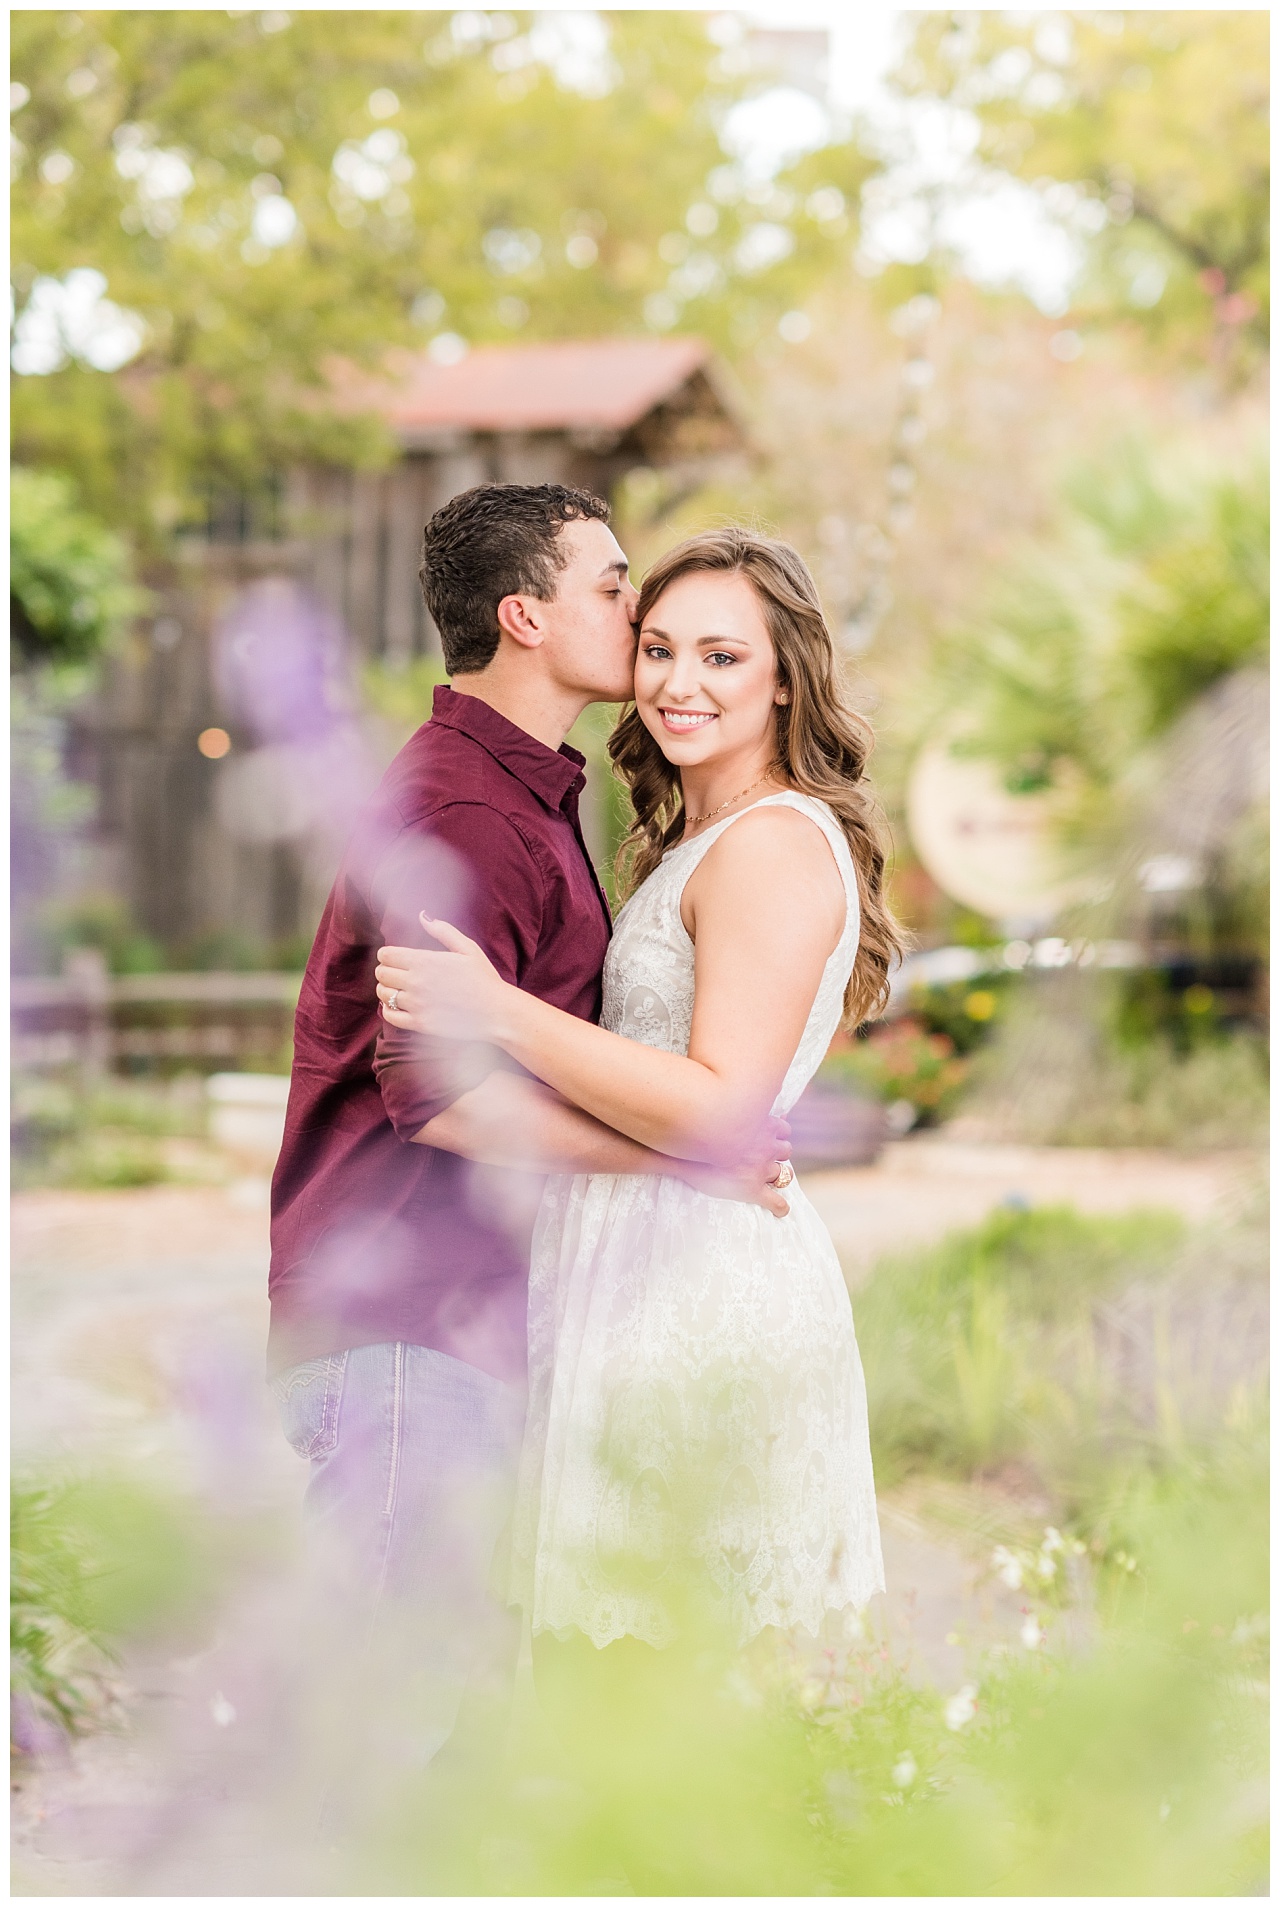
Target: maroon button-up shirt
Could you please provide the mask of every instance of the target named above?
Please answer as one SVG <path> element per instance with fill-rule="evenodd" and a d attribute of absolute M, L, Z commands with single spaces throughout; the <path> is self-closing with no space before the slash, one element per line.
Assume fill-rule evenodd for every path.
<path fill-rule="evenodd" d="M 376 953 L 381 944 L 430 945 L 418 915 L 448 919 L 477 940 L 504 978 L 584 1020 L 598 1017 L 602 966 L 610 931 L 609 909 L 585 849 L 577 814 L 584 758 L 567 745 L 554 752 L 476 698 L 437 688 L 431 717 L 394 760 L 355 830 L 323 914 L 301 988 L 284 1140 L 273 1180 L 270 1363 L 277 1369 L 306 1358 L 367 1344 L 404 1341 L 439 1350 L 510 1382 L 524 1376 L 528 1233 L 504 1218 L 491 1175 L 457 1156 L 410 1141 L 428 1121 L 501 1061 L 492 1049 L 402 1033 L 381 1020 L 375 990 Z"/>

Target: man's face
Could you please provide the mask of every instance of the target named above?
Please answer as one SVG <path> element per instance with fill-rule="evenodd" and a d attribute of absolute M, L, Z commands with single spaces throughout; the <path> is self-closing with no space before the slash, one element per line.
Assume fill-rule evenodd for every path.
<path fill-rule="evenodd" d="M 546 651 L 557 682 L 567 690 L 585 695 L 590 701 L 621 702 L 632 697 L 636 646 L 633 620 L 638 594 L 629 581 L 627 560 L 611 530 L 604 523 L 592 519 L 568 521 L 559 533 L 559 545 L 568 562 L 558 574 L 554 599 L 542 607 L 546 626 Z"/>

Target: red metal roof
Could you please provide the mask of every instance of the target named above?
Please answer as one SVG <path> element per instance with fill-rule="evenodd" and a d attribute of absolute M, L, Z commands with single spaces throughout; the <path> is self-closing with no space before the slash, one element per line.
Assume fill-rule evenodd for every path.
<path fill-rule="evenodd" d="M 621 431 L 631 426 L 683 385 L 710 357 L 709 347 L 697 339 L 609 339 L 578 342 L 476 346 L 456 364 L 438 365 L 425 356 L 397 358 L 394 383 L 381 385 L 376 405 L 399 435 L 412 435 L 440 430 L 494 431 L 589 430 Z"/>

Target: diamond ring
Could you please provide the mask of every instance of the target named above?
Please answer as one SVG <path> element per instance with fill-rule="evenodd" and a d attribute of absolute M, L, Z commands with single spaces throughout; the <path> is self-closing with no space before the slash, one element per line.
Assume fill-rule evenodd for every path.
<path fill-rule="evenodd" d="M 397 1005 L 399 994 L 399 989 L 392 989 L 388 995 L 385 1004 L 388 1010 L 393 1012 L 397 1010 Z"/>
<path fill-rule="evenodd" d="M 785 1189 L 794 1181 L 795 1175 L 793 1167 L 789 1161 L 783 1161 L 779 1166 L 776 1176 L 768 1182 L 779 1190 Z"/>

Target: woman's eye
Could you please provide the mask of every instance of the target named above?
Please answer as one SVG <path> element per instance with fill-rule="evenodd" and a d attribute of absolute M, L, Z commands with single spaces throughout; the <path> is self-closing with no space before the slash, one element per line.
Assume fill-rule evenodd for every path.
<path fill-rule="evenodd" d="M 717 667 L 734 664 L 738 658 L 727 652 L 710 652 L 707 657 L 707 661 Z"/>
<path fill-rule="evenodd" d="M 651 659 L 658 660 L 670 659 L 671 652 L 663 645 L 651 643 L 644 646 L 644 654 Z"/>

